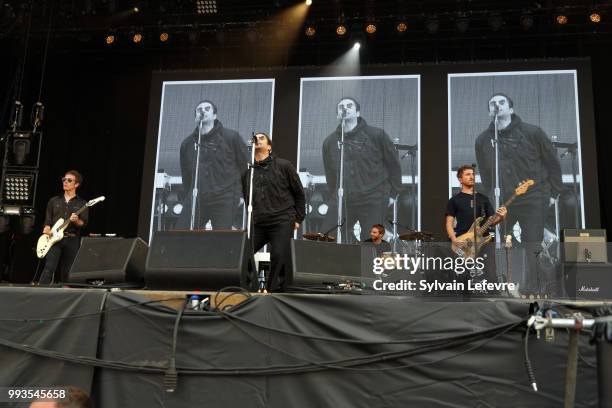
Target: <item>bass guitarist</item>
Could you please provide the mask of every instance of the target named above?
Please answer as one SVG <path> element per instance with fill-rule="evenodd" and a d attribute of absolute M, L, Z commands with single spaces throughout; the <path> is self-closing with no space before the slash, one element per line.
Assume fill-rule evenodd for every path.
<path fill-rule="evenodd" d="M 76 194 L 77 188 L 82 184 L 83 178 L 81 174 L 75 170 L 68 170 L 62 179 L 63 189 L 63 194 L 51 198 L 47 204 L 46 213 L 44 224 L 43 234 L 51 235 L 51 227 L 61 218 L 70 220 L 70 224 L 64 231 L 64 238 L 53 246 L 49 251 L 46 257 L 45 265 L 40 277 L 39 284 L 50 284 L 54 278 L 55 273 L 59 266 L 60 273 L 59 282 L 65 282 L 68 277 L 68 273 L 77 254 L 80 243 L 80 230 L 87 225 L 88 219 L 88 209 L 85 209 L 78 217 L 75 213 L 87 203 Z"/>
<path fill-rule="evenodd" d="M 453 197 L 449 199 L 446 211 L 446 231 L 449 238 L 455 246 L 461 248 L 466 244 L 456 238 L 469 231 L 471 226 L 474 221 L 474 204 L 476 207 L 476 216 L 486 219 L 495 214 L 496 216 L 490 225 L 493 226 L 503 221 L 507 214 L 507 208 L 502 206 L 494 212 L 488 197 L 478 192 L 474 201 L 474 194 L 475 174 L 473 166 L 468 165 L 463 165 L 457 171 L 457 177 L 461 185 L 461 191 Z M 485 250 L 477 256 L 484 256 L 486 253 L 485 264 L 485 272 L 487 281 L 495 283 L 497 280 L 494 261 L 494 250 L 488 251 Z M 487 245 L 492 249 L 494 245 Z M 484 238 L 480 235 L 479 240 Z"/>

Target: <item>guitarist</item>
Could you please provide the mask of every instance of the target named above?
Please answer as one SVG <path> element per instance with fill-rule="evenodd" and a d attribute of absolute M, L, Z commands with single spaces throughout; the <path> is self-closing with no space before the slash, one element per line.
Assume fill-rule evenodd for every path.
<path fill-rule="evenodd" d="M 68 170 L 62 179 L 63 189 L 63 194 L 51 198 L 48 203 L 46 210 L 43 233 L 50 235 L 52 227 L 59 218 L 70 219 L 70 225 L 64 230 L 64 238 L 53 246 L 49 251 L 46 257 L 46 262 L 39 281 L 40 284 L 51 284 L 58 266 L 60 266 L 60 274 L 59 281 L 66 281 L 68 277 L 68 273 L 75 258 L 80 244 L 80 230 L 87 225 L 88 219 L 88 209 L 85 209 L 78 217 L 75 213 L 86 204 L 86 201 L 77 196 L 76 191 L 83 181 L 82 175 L 76 170 Z"/>
<path fill-rule="evenodd" d="M 446 231 L 448 236 L 452 243 L 460 247 L 464 247 L 464 243 L 457 240 L 457 236 L 461 235 L 468 231 L 474 221 L 474 202 L 473 198 L 474 194 L 475 174 L 473 166 L 468 165 L 463 165 L 457 171 L 457 177 L 461 185 L 461 191 L 453 197 L 449 199 L 446 211 Z M 507 216 L 507 209 L 503 206 L 499 208 L 494 212 L 488 197 L 480 193 L 477 193 L 476 201 L 476 216 L 486 219 L 491 216 L 496 215 L 496 218 L 492 224 L 492 226 L 501 222 Z M 486 278 L 488 282 L 497 282 L 493 251 L 487 255 L 485 262 L 485 268 Z M 484 256 L 485 251 L 479 255 Z"/>

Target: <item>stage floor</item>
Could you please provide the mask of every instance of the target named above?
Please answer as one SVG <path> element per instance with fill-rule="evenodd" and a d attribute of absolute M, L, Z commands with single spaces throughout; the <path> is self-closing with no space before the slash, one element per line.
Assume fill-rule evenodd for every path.
<path fill-rule="evenodd" d="M 215 407 L 485 407 L 562 407 L 568 334 L 557 330 L 553 336 L 529 337 L 529 353 L 540 391 L 531 390 L 523 362 L 525 323 L 534 302 L 528 299 L 472 298 L 467 301 L 437 297 L 369 296 L 342 294 L 303 294 L 199 293 L 210 298 L 209 310 L 181 310 L 187 296 L 194 292 L 30 287 L 8 285 L 0 287 L 0 385 L 33 386 L 52 384 L 73 384 L 91 391 L 97 407 L 173 407 L 204 404 Z M 580 336 L 576 407 L 597 407 L 596 352 L 586 333 Z M 548 299 L 537 302 L 562 316 L 606 307 L 606 302 L 580 302 Z M 179 381 L 175 392 L 165 392 L 170 367 L 176 367 Z"/>

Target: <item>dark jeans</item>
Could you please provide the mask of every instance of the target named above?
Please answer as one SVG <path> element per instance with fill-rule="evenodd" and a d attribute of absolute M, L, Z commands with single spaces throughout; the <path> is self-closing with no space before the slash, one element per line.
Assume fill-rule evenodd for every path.
<path fill-rule="evenodd" d="M 231 230 L 235 213 L 238 208 L 238 199 L 234 192 L 230 192 L 217 195 L 208 195 L 200 194 L 198 200 L 196 229 L 203 229 L 208 221 L 210 220 L 213 230 Z"/>
<path fill-rule="evenodd" d="M 342 228 L 343 234 L 343 243 L 353 243 L 356 241 L 363 241 L 369 238 L 369 234 L 371 227 L 375 224 L 385 224 L 388 205 L 390 195 L 388 191 L 382 191 L 364 195 L 352 195 L 350 194 L 345 196 L 345 204 L 343 212 L 343 218 L 344 224 Z M 337 198 L 331 202 L 326 223 L 325 230 L 328 230 L 337 223 Z M 360 235 L 356 240 L 354 233 L 354 224 L 359 221 L 361 230 Z M 335 236 L 337 232 L 333 231 L 330 233 Z"/>
<path fill-rule="evenodd" d="M 49 251 L 46 257 L 45 265 L 40 277 L 39 282 L 41 284 L 50 284 L 54 281 L 59 282 L 66 282 L 68 279 L 68 274 L 79 249 L 80 243 L 80 237 L 64 237 L 61 241 L 57 242 Z M 59 265 L 59 277 L 56 273 Z"/>
<path fill-rule="evenodd" d="M 265 244 L 270 244 L 271 268 L 266 287 L 268 291 L 276 291 L 284 289 L 287 274 L 290 273 L 292 265 L 290 241 L 293 235 L 293 221 L 282 221 L 271 224 L 254 224 L 253 248 L 255 252 L 259 251 Z"/>
<path fill-rule="evenodd" d="M 544 229 L 548 211 L 548 199 L 535 199 L 532 201 L 512 206 L 508 209 L 508 214 L 505 221 L 501 226 L 501 231 L 506 231 L 505 234 L 512 234 L 512 228 L 518 221 L 521 231 L 521 244 L 517 243 L 518 246 L 525 248 L 527 261 L 528 271 L 525 271 L 525 291 L 531 292 L 536 291 L 538 292 L 542 290 L 541 272 L 537 258 L 544 235 Z"/>

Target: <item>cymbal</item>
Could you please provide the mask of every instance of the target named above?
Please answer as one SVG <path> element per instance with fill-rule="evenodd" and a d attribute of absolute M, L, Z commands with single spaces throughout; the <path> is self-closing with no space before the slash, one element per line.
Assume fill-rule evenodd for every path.
<path fill-rule="evenodd" d="M 433 241 L 434 237 L 432 233 L 427 231 L 409 231 L 409 232 L 399 235 L 399 239 L 401 240 L 408 241 L 416 241 L 414 240 L 423 241 Z"/>
<path fill-rule="evenodd" d="M 317 232 L 307 232 L 303 234 L 304 238 L 309 240 L 320 241 L 329 242 L 333 242 L 336 240 L 335 236 L 331 235 L 325 235 L 321 233 Z"/>

